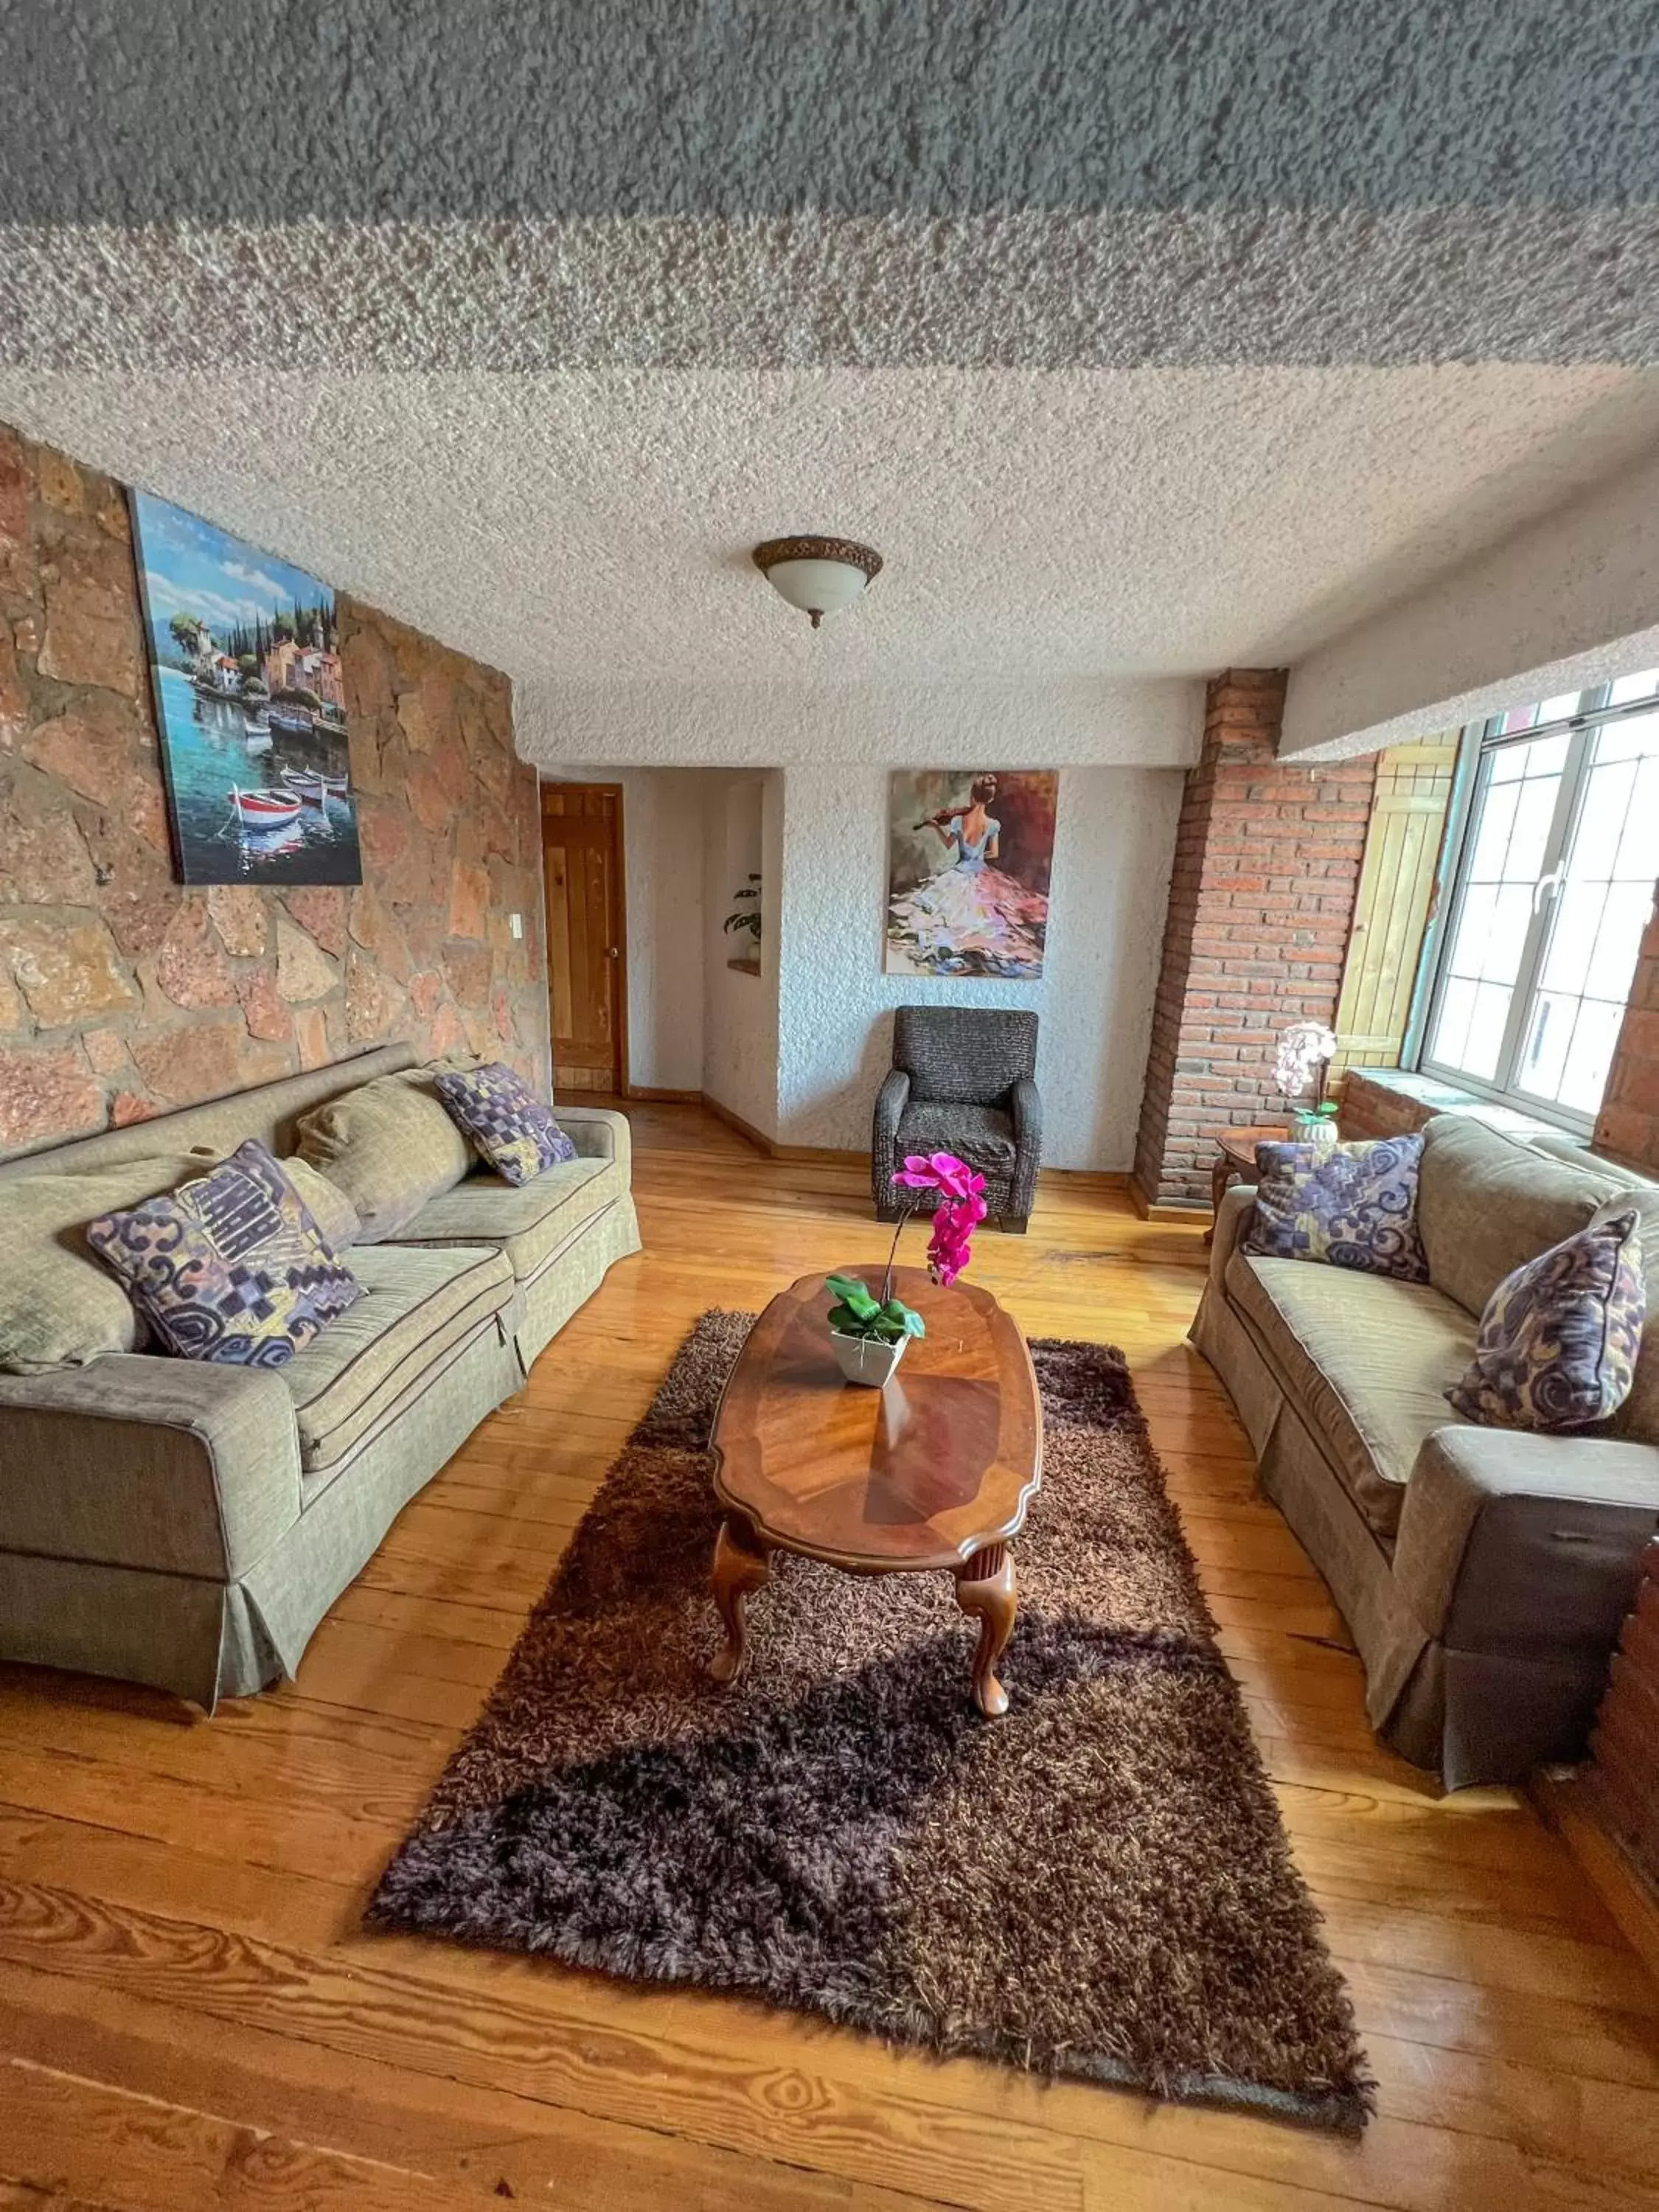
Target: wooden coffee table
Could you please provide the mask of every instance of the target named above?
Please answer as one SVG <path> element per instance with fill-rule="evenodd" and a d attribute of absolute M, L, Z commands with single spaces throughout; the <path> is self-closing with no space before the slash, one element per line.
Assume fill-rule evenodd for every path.
<path fill-rule="evenodd" d="M 961 1611 L 981 1622 L 972 1690 L 979 1711 L 993 1718 L 1006 1711 L 1007 1696 L 994 1671 L 1014 1625 L 1018 1588 L 1010 1543 L 1041 1480 L 1042 1419 L 1030 1353 L 1015 1323 L 985 1290 L 961 1284 L 942 1290 L 919 1269 L 895 1271 L 895 1292 L 922 1314 L 928 1334 L 910 1344 L 893 1380 L 881 1390 L 847 1383 L 836 1364 L 824 1319 L 830 1304 L 823 1273 L 803 1278 L 772 1300 L 757 1321 L 726 1383 L 713 1431 L 714 1492 L 726 1513 L 714 1550 L 713 1591 L 728 1638 L 709 1669 L 717 1682 L 733 1682 L 747 1658 L 746 1597 L 767 1581 L 773 1549 L 799 1553 L 854 1574 L 950 1571 Z"/>

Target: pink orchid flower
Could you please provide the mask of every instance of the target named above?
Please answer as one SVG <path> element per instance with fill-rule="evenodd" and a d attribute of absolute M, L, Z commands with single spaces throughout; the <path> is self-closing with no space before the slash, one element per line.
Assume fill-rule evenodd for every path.
<path fill-rule="evenodd" d="M 943 1152 L 930 1156 L 908 1155 L 902 1170 L 892 1176 L 892 1184 L 913 1189 L 938 1191 L 940 1199 L 932 1216 L 932 1235 L 927 1255 L 930 1275 L 936 1283 L 948 1286 L 970 1262 L 972 1229 L 987 1216 L 986 1178 L 955 1156 Z M 883 1297 L 890 1291 L 892 1267 L 907 1211 L 896 1232 Z"/>
<path fill-rule="evenodd" d="M 936 1188 L 950 1199 L 963 1200 L 984 1193 L 985 1177 L 974 1172 L 968 1164 L 955 1156 L 942 1152 L 931 1156 L 907 1155 L 903 1169 L 892 1177 L 893 1183 L 915 1188 Z"/>
<path fill-rule="evenodd" d="M 945 1199 L 935 1212 L 927 1256 L 930 1274 L 936 1282 L 947 1287 L 967 1267 L 971 1257 L 971 1231 L 988 1211 L 983 1197 L 975 1193 L 962 1200 Z"/>

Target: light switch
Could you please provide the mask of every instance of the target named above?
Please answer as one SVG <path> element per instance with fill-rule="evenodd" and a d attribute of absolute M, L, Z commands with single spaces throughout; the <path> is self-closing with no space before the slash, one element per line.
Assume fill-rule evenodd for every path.
<path fill-rule="evenodd" d="M 524 934 L 522 914 L 515 912 L 509 915 L 509 927 L 512 939 L 521 939 Z"/>

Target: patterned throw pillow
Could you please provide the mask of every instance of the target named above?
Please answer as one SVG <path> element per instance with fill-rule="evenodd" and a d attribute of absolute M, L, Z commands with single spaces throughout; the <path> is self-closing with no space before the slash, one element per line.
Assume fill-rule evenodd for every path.
<path fill-rule="evenodd" d="M 362 1286 L 328 1246 L 295 1188 L 263 1144 L 249 1139 L 212 1173 L 127 1211 L 106 1214 L 87 1224 L 88 1245 L 120 1279 L 161 1344 L 184 1358 L 261 1367 L 282 1366 L 362 1295 Z"/>
<path fill-rule="evenodd" d="M 1586 1227 L 1514 1271 L 1497 1285 L 1483 1313 L 1473 1362 L 1446 1396 L 1456 1411 L 1479 1424 L 1548 1433 L 1577 1431 L 1607 1419 L 1621 1406 L 1632 1389 L 1646 1309 L 1639 1220 L 1630 1203 L 1615 1199 L 1603 1206 Z"/>
<path fill-rule="evenodd" d="M 487 1162 L 510 1184 L 525 1184 L 550 1166 L 575 1158 L 574 1146 L 550 1111 L 509 1067 L 499 1061 L 466 1071 L 447 1071 L 436 1074 L 436 1087 L 458 1127 L 471 1138 Z"/>
<path fill-rule="evenodd" d="M 1415 1220 L 1422 1138 L 1415 1134 L 1391 1139 L 1320 1146 L 1267 1141 L 1255 1147 L 1259 1176 L 1253 1219 L 1242 1249 L 1249 1255 L 1321 1262 L 1415 1283 L 1426 1282 L 1429 1270 Z"/>

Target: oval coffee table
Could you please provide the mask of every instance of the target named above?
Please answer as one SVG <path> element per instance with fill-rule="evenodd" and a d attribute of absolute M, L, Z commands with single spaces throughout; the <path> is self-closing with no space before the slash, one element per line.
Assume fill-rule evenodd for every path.
<path fill-rule="evenodd" d="M 746 1597 L 767 1581 L 773 1549 L 799 1553 L 854 1574 L 950 1571 L 959 1607 L 981 1625 L 972 1676 L 975 1703 L 988 1717 L 1006 1712 L 1008 1698 L 994 1670 L 1014 1626 L 1017 1580 L 1009 1541 L 1019 1530 L 1041 1478 L 1042 1419 L 1030 1350 L 1010 1316 L 978 1286 L 936 1287 L 921 1269 L 896 1269 L 894 1291 L 923 1315 L 928 1334 L 910 1344 L 893 1379 L 879 1391 L 844 1381 L 829 1342 L 824 1275 L 806 1276 L 773 1299 L 758 1319 L 728 1379 L 713 1429 L 714 1489 L 725 1514 L 714 1553 L 713 1591 L 728 1639 L 709 1669 L 719 1683 L 735 1681 L 747 1657 Z"/>

